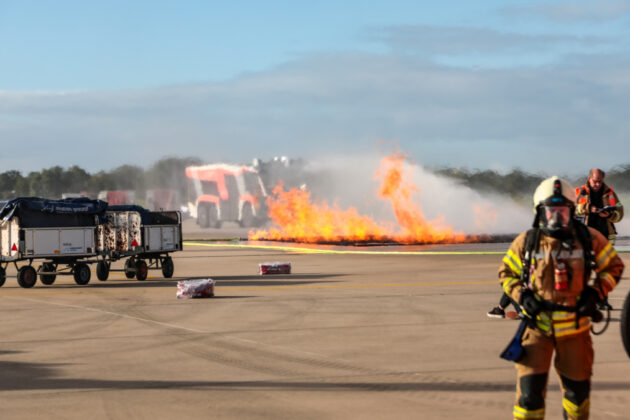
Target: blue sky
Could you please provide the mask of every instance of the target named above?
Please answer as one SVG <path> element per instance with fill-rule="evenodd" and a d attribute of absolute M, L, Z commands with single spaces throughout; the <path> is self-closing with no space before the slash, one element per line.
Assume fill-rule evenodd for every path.
<path fill-rule="evenodd" d="M 531 172 L 566 173 L 630 163 L 626 146 L 630 125 L 630 1 L 604 0 L 566 1 L 287 1 L 105 1 L 0 1 L 0 172 L 14 168 L 25 172 L 55 165 L 79 165 L 92 172 L 125 164 L 147 166 L 164 156 L 197 156 L 205 160 L 241 162 L 281 155 L 311 159 L 341 154 L 373 152 L 382 149 L 382 144 L 394 144 L 424 165 L 506 170 L 517 167 Z"/>

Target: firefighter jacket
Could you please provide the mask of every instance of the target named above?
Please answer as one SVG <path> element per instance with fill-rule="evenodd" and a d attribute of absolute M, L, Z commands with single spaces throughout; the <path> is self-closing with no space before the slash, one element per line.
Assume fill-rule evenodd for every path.
<path fill-rule="evenodd" d="M 564 247 L 561 240 L 546 235 L 541 231 L 538 245 L 532 252 L 530 271 L 530 287 L 540 300 L 569 307 L 575 307 L 584 287 L 584 276 L 585 264 L 583 248 L 575 236 L 569 248 Z M 598 289 L 602 297 L 607 296 L 620 280 L 624 268 L 624 264 L 613 247 L 601 233 L 592 228 L 588 228 L 591 235 L 592 247 L 596 266 L 594 270 L 596 277 L 593 286 Z M 525 251 L 526 231 L 515 239 L 504 257 L 498 274 L 503 289 L 515 302 L 519 302 L 521 293 L 526 287 L 521 278 Z M 544 310 L 537 316 L 536 325 L 544 334 L 558 338 L 580 333 L 590 328 L 590 317 L 582 316 L 576 324 L 576 311 Z M 556 285 L 558 276 L 555 270 L 560 263 L 565 265 L 568 282 L 560 291 Z"/>
<path fill-rule="evenodd" d="M 613 190 L 613 189 L 605 184 L 601 187 L 603 191 L 602 198 L 603 206 L 617 206 L 617 208 L 606 221 L 608 230 L 608 234 L 614 237 L 616 233 L 613 223 L 617 223 L 623 219 L 623 207 L 617 195 Z M 591 193 L 589 184 L 587 183 L 584 185 L 575 189 L 576 197 L 576 204 L 575 215 L 580 218 L 583 218 L 584 224 L 588 225 L 588 221 L 590 215 L 591 199 L 590 195 Z"/>

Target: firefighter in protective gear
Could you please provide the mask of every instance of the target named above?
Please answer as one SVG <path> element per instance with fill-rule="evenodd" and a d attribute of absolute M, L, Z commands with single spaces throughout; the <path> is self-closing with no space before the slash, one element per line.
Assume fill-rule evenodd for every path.
<path fill-rule="evenodd" d="M 555 350 L 554 366 L 561 379 L 563 394 L 562 402 L 566 419 L 587 419 L 589 412 L 590 379 L 592 374 L 593 350 L 590 332 L 591 320 L 590 315 L 594 314 L 597 300 L 607 296 L 620 280 L 624 267 L 614 248 L 601 233 L 574 220 L 573 188 L 565 181 L 555 176 L 542 181 L 534 193 L 534 211 L 536 215 L 533 229 L 518 236 L 511 245 L 498 272 L 503 290 L 514 302 L 518 302 L 523 314 L 530 322 L 523 336 L 524 356 L 515 363 L 517 374 L 517 393 L 513 414 L 515 419 L 543 419 L 545 412 L 545 396 L 551 360 Z M 591 265 L 597 274 L 596 278 L 589 282 Z M 530 268 L 524 273 L 523 266 Z M 533 248 L 526 254 L 527 247 Z"/>
<path fill-rule="evenodd" d="M 592 169 L 589 173 L 586 184 L 580 187 L 575 189 L 576 199 L 577 203 L 575 212 L 577 217 L 581 218 L 587 226 L 593 227 L 602 233 L 614 245 L 617 232 L 614 225 L 622 220 L 624 214 L 622 205 L 613 189 L 604 183 L 605 172 L 600 169 Z M 606 212 L 604 209 L 609 206 L 616 207 L 612 210 Z"/>

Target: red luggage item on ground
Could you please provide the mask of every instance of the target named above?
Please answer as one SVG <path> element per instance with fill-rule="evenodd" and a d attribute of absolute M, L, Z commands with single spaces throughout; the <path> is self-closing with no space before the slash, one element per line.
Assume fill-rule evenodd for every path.
<path fill-rule="evenodd" d="M 291 263 L 287 262 L 275 262 L 271 263 L 259 263 L 259 275 L 276 274 L 291 274 Z"/>

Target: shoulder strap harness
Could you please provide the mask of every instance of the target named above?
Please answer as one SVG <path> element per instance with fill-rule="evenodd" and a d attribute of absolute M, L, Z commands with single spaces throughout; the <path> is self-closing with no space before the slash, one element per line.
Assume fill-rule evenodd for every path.
<path fill-rule="evenodd" d="M 591 272 L 595 267 L 595 257 L 593 252 L 591 235 L 587 226 L 574 220 L 575 236 L 582 246 L 584 255 L 584 267 L 583 288 L 585 288 L 590 278 Z M 527 231 L 523 253 L 521 257 L 523 269 L 521 275 L 521 280 L 526 287 L 531 287 L 531 266 L 534 253 L 538 251 L 540 240 L 540 228 L 535 227 Z M 541 301 L 545 309 L 550 310 L 561 310 L 571 312 L 575 312 L 577 308 L 558 304 L 547 301 Z"/>

